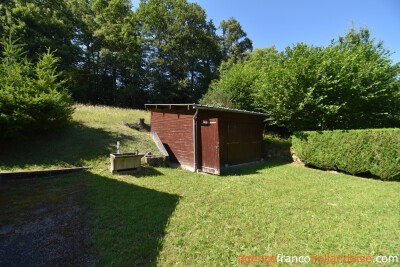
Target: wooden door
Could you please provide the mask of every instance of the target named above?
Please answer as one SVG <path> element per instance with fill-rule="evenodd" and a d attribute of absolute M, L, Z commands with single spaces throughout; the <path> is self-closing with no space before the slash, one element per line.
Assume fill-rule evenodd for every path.
<path fill-rule="evenodd" d="M 218 118 L 211 118 L 209 119 L 204 119 L 200 121 L 201 129 L 201 155 L 202 171 L 208 173 L 216 174 L 220 174 L 219 146 L 218 123 Z"/>

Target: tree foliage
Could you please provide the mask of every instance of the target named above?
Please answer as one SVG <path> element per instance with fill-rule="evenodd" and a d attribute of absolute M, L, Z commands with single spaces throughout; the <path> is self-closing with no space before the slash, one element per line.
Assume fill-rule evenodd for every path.
<path fill-rule="evenodd" d="M 0 68 L 0 137 L 5 138 L 39 130 L 45 130 L 65 122 L 69 119 L 72 113 L 72 100 L 69 94 L 63 86 L 63 81 L 60 81 L 56 65 L 58 61 L 50 50 L 40 55 L 36 64 L 33 64 L 27 60 L 23 47 L 10 39 L 2 42 L 3 50 Z"/>
<path fill-rule="evenodd" d="M 249 55 L 249 57 L 246 61 L 233 64 L 229 69 L 222 73 L 221 78 L 212 82 L 208 91 L 201 100 L 201 103 L 218 106 L 227 106 L 242 109 L 253 110 L 255 109 L 254 88 L 254 84 L 259 78 L 261 74 L 260 70 L 266 66 L 268 61 L 271 66 L 275 60 L 276 61 L 279 56 L 278 51 L 273 47 L 269 48 L 263 49 L 257 49 Z"/>
<path fill-rule="evenodd" d="M 211 80 L 216 77 L 215 72 L 220 60 L 220 54 L 218 40 L 213 23 L 206 20 L 206 13 L 197 3 L 189 3 L 184 0 L 150 0 L 142 1 L 137 12 L 140 20 L 146 73 L 145 77 L 147 89 L 151 92 L 151 100 L 158 102 L 194 102 L 206 91 Z"/>
<path fill-rule="evenodd" d="M 222 36 L 221 36 L 224 55 L 224 60 L 230 59 L 234 62 L 240 61 L 244 59 L 247 54 L 253 50 L 252 41 L 247 37 L 247 33 L 243 29 L 240 23 L 235 18 L 231 17 L 227 21 L 221 20 L 220 27 L 222 31 Z"/>
<path fill-rule="evenodd" d="M 131 4 L 129 0 L 93 0 L 88 3 L 82 2 L 85 11 L 83 15 L 83 22 L 84 30 L 79 37 L 82 44 L 85 48 L 85 55 L 82 61 L 81 67 L 77 70 L 80 77 L 84 79 L 77 80 L 76 84 L 73 91 L 76 98 L 86 102 L 125 106 L 132 106 L 136 107 L 144 104 L 143 99 L 143 91 L 141 84 L 142 63 L 140 41 L 138 30 L 138 23 L 135 14 L 132 10 Z M 80 87 L 86 83 L 86 88 Z"/>
<path fill-rule="evenodd" d="M 78 59 L 80 51 L 80 47 L 74 43 L 78 29 L 75 24 L 75 20 L 71 8 L 73 4 L 73 0 L 48 0 L 44 1 L 38 0 L 10 0 L 0 4 L 0 38 L 7 38 L 11 37 L 15 40 L 18 40 L 25 45 L 28 58 L 34 61 L 39 60 L 39 55 L 46 53 L 49 47 L 54 52 L 55 56 L 61 59 L 59 63 L 61 69 L 65 70 L 71 67 Z"/>
<path fill-rule="evenodd" d="M 233 18 L 221 22 L 222 35 L 218 36 L 213 22 L 207 19 L 205 11 L 197 3 L 190 3 L 186 0 L 141 0 L 138 8 L 134 9 L 130 0 L 11 0 L 0 4 L 0 33 L 3 38 L 18 38 L 20 42 L 26 44 L 27 56 L 32 62 L 37 62 L 40 54 L 50 49 L 60 60 L 59 64 L 72 96 L 79 102 L 142 108 L 146 102 L 197 102 L 206 92 L 212 80 L 217 78 L 221 70 L 230 68 L 235 62 L 242 61 L 252 49 L 252 44 L 238 21 Z M 222 60 L 224 65 L 218 70 Z"/>
<path fill-rule="evenodd" d="M 399 126 L 400 120 L 399 76 L 400 72 L 400 64 L 393 64 L 389 58 L 390 52 L 385 49 L 382 43 L 375 43 L 367 29 L 356 30 L 352 29 L 344 36 L 332 41 L 328 47 L 315 47 L 301 43 L 286 48 L 281 54 L 272 49 L 253 52 L 248 60 L 242 63 L 238 63 L 221 76 L 220 80 L 213 83 L 209 94 L 217 91 L 221 91 L 228 95 L 236 107 L 253 109 L 263 111 L 270 114 L 270 124 L 285 127 L 291 130 L 356 129 L 362 128 L 393 127 Z"/>
<path fill-rule="evenodd" d="M 223 56 L 221 41 L 212 22 L 206 19 L 205 11 L 197 4 L 181 0 L 142 0 L 135 11 L 130 0 L 13 0 L 0 4 L 0 33 L 5 37 L 11 36 L 26 44 L 27 57 L 35 62 L 39 59 L 37 55 L 51 49 L 55 55 L 61 59 L 60 67 L 64 74 L 63 78 L 68 80 L 68 88 L 76 100 L 87 103 L 137 107 L 141 109 L 146 102 L 197 102 L 206 91 L 211 81 L 217 77 L 217 70 Z"/>

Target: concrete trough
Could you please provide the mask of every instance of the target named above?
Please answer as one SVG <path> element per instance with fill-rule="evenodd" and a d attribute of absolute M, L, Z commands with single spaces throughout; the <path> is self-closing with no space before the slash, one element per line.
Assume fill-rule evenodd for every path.
<path fill-rule="evenodd" d="M 144 155 L 145 154 L 131 153 L 113 153 L 111 154 L 110 155 L 110 162 L 111 164 L 110 169 L 111 173 L 116 174 L 128 174 L 136 172 L 140 170 L 141 166 L 141 159 Z"/>

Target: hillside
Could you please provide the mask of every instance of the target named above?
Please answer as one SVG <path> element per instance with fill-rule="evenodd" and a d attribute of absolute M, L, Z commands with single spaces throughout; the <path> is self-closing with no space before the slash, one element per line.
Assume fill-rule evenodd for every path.
<path fill-rule="evenodd" d="M 146 111 L 99 106 L 80 105 L 76 105 L 71 124 L 61 129 L 58 129 L 45 135 L 38 136 L 28 140 L 20 140 L 16 142 L 4 144 L 0 152 L 0 171 L 11 170 L 21 170 L 44 169 L 62 167 L 83 166 L 94 167 L 100 169 L 107 169 L 109 162 L 109 154 L 116 151 L 116 142 L 121 141 L 121 152 L 133 152 L 137 150 L 142 153 L 148 152 L 157 153 L 157 149 L 147 133 L 134 130 L 123 124 L 128 123 L 137 122 L 139 118 L 145 118 L 145 122 L 149 124 L 150 120 L 150 113 Z"/>

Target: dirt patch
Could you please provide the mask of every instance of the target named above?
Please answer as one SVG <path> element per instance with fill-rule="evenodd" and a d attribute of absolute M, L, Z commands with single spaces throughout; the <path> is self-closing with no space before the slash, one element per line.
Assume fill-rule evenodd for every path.
<path fill-rule="evenodd" d="M 21 181 L 2 186 L 0 193 L 4 193 L 0 200 L 0 211 L 3 215 L 0 219 L 0 266 L 95 266 L 94 262 L 90 256 L 90 238 L 82 200 L 82 195 L 85 184 L 77 179 L 54 181 L 60 178 L 48 178 L 38 181 Z"/>

